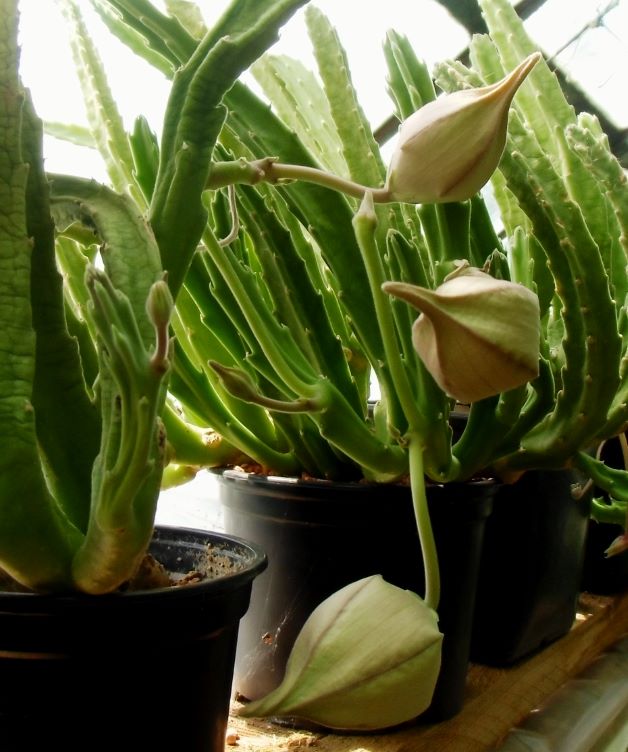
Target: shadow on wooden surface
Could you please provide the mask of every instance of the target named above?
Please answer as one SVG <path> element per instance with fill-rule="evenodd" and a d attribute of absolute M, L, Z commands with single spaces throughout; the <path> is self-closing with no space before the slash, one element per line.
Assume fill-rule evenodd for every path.
<path fill-rule="evenodd" d="M 338 735 L 314 733 L 282 726 L 262 720 L 245 720 L 233 715 L 230 720 L 231 737 L 225 749 L 234 752 L 287 752 L 310 749 L 314 752 L 489 752 L 496 749 L 507 733 L 567 681 L 580 673 L 602 653 L 628 633 L 628 592 L 622 595 L 611 597 L 582 594 L 577 620 L 569 633 L 537 654 L 511 668 L 492 668 L 476 665 L 470 665 L 467 684 L 467 695 L 463 709 L 454 719 L 430 726 L 412 726 L 391 734 L 363 735 Z"/>

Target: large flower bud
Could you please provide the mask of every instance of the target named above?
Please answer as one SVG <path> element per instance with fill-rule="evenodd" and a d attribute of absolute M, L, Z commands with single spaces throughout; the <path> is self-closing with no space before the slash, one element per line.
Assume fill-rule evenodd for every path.
<path fill-rule="evenodd" d="M 241 714 L 247 716 L 295 716 L 307 719 L 329 728 L 349 730 L 376 730 L 391 727 L 415 718 L 429 706 L 440 669 L 442 635 L 438 630 L 436 613 L 416 594 L 385 582 L 380 575 L 374 575 L 348 585 L 335 593 L 318 606 L 305 623 L 292 649 L 282 684 L 265 697 L 243 707 Z"/>
<path fill-rule="evenodd" d="M 397 145 L 390 162 L 386 184 L 391 200 L 412 203 L 430 203 L 462 201 L 470 198 L 484 186 L 498 165 L 506 142 L 509 106 L 518 88 L 540 58 L 540 53 L 535 53 L 527 58 L 508 75 L 493 85 L 446 94 L 426 104 L 405 120 L 400 127 Z"/>
<path fill-rule="evenodd" d="M 428 370 L 442 390 L 461 403 L 471 403 L 522 385 L 538 375 L 540 326 L 538 297 L 524 285 L 496 279 L 464 262 L 436 289 L 432 290 L 405 283 L 387 282 L 382 286 L 385 291 L 407 302 L 423 312 L 414 323 L 412 332 L 413 344 Z"/>

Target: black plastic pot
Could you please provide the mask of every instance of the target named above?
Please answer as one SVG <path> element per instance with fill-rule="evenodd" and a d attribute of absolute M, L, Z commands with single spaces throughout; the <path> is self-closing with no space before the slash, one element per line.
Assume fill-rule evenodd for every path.
<path fill-rule="evenodd" d="M 609 595 L 620 593 L 628 589 L 628 550 L 611 557 L 606 557 L 604 552 L 617 537 L 623 533 L 623 526 L 609 523 L 600 523 L 590 519 L 588 529 L 582 580 L 582 589 L 594 594 Z"/>
<path fill-rule="evenodd" d="M 584 479 L 573 471 L 528 471 L 516 484 L 500 486 L 494 500 L 493 513 L 487 521 L 478 583 L 470 658 L 476 662 L 499 666 L 510 665 L 542 648 L 567 633 L 574 623 L 581 580 L 590 507 L 590 494 L 572 494 L 572 488 L 579 488 Z"/>
<path fill-rule="evenodd" d="M 372 574 L 381 574 L 389 583 L 424 594 L 424 573 L 409 487 L 395 485 L 349 484 L 264 477 L 229 471 L 218 476 L 225 530 L 256 542 L 268 552 L 269 568 L 254 584 L 250 608 L 241 625 L 236 662 L 234 687 L 244 698 L 257 699 L 275 688 L 281 681 L 291 647 L 307 617 L 319 603 L 346 584 Z M 443 720 L 456 714 L 462 706 L 467 669 L 471 622 L 484 525 L 490 510 L 495 486 L 490 480 L 473 483 L 429 487 L 428 499 L 440 561 L 442 594 L 439 610 L 440 627 L 444 634 L 442 669 L 432 704 L 425 717 L 431 720 Z"/>
<path fill-rule="evenodd" d="M 253 579 L 265 568 L 266 557 L 259 547 L 235 538 L 196 530 L 159 527 L 150 550 L 170 570 L 182 573 L 192 570 L 209 545 L 231 566 L 228 574 L 190 586 L 96 596 L 54 596 L 0 592 L 0 748 L 5 752 L 32 752 L 37 749 L 82 750 L 184 750 L 188 752 L 224 752 L 238 625 L 248 606 Z"/>
<path fill-rule="evenodd" d="M 628 588 L 628 551 L 611 557 L 606 557 L 604 552 L 617 537 L 623 533 L 623 527 L 619 524 L 589 520 L 582 584 L 582 589 L 592 593 L 608 595 L 622 592 Z M 619 437 L 614 437 L 603 444 L 600 456 L 603 461 L 612 468 L 623 469 L 625 465 Z M 595 488 L 594 497 L 608 498 L 602 489 Z"/>

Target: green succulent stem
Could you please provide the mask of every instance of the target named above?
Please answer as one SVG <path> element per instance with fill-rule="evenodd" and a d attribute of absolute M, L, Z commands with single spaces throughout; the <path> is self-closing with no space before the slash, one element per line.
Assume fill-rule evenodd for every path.
<path fill-rule="evenodd" d="M 320 169 L 312 167 L 271 162 L 267 178 L 268 182 L 276 182 L 290 180 L 299 180 L 314 183 L 318 185 L 339 191 L 355 198 L 363 199 L 367 193 L 375 203 L 387 203 L 391 201 L 390 191 L 385 187 L 370 187 L 362 185 L 353 181 Z"/>
<path fill-rule="evenodd" d="M 103 408 L 103 435 L 93 483 L 90 519 L 83 545 L 79 547 L 73 562 L 73 575 L 76 585 L 86 592 L 96 594 L 112 591 L 132 577 L 145 553 L 150 540 L 165 456 L 165 443 L 160 415 L 164 405 L 170 355 L 156 347 L 152 354 L 144 344 L 138 323 L 128 297 L 115 288 L 105 273 L 89 267 L 86 282 L 91 297 L 92 317 L 98 333 L 101 383 L 100 397 Z M 169 326 L 168 301 L 154 302 L 159 296 L 161 281 L 155 283 L 149 292 L 147 309 L 159 343 Z"/>
<path fill-rule="evenodd" d="M 167 459 L 176 465 L 197 468 L 222 466 L 228 464 L 237 464 L 245 459 L 243 453 L 223 437 L 213 432 L 207 433 L 185 421 L 168 401 L 163 414 L 163 418 L 167 439 Z"/>
<path fill-rule="evenodd" d="M 354 220 L 354 228 L 368 274 L 393 385 L 408 421 L 409 431 L 404 440 L 407 444 L 413 505 L 423 555 L 425 576 L 425 601 L 427 606 L 437 611 L 440 595 L 440 578 L 438 560 L 426 496 L 424 454 L 427 432 L 427 426 L 408 379 L 408 371 L 400 355 L 392 312 L 391 301 L 381 288 L 385 281 L 384 269 L 379 255 L 375 238 L 377 219 L 374 211 L 370 193 L 367 193 Z"/>
<path fill-rule="evenodd" d="M 376 240 L 377 217 L 374 211 L 372 194 L 370 191 L 365 194 L 361 205 L 353 220 L 354 231 L 361 251 L 375 307 L 377 319 L 381 331 L 387 364 L 391 377 L 392 384 L 409 424 L 416 430 L 425 430 L 426 427 L 408 378 L 408 370 L 401 357 L 390 298 L 381 288 L 386 281 L 383 264 L 379 252 Z"/>
<path fill-rule="evenodd" d="M 425 592 L 424 599 L 427 606 L 437 612 L 440 600 L 440 574 L 438 556 L 428 506 L 424 466 L 424 441 L 422 436 L 411 434 L 408 442 L 411 490 L 415 517 L 421 546 L 425 577 Z"/>
<path fill-rule="evenodd" d="M 242 159 L 229 162 L 217 162 L 212 164 L 206 187 L 214 189 L 237 183 L 252 185 L 262 182 L 274 184 L 297 180 L 311 183 L 338 191 L 354 198 L 363 199 L 366 194 L 370 194 L 374 203 L 388 203 L 392 201 L 388 187 L 369 187 L 319 168 L 305 165 L 286 164 L 269 157 L 257 160 L 248 161 Z"/>
<path fill-rule="evenodd" d="M 204 240 L 207 251 L 215 262 L 229 289 L 238 301 L 244 316 L 254 336 L 260 347 L 272 364 L 279 378 L 296 394 L 313 397 L 311 374 L 305 359 L 299 358 L 288 358 L 260 315 L 260 310 L 254 305 L 238 272 L 237 265 L 228 252 L 220 246 L 213 233 L 207 231 L 204 235 Z"/>
<path fill-rule="evenodd" d="M 604 499 L 592 498 L 591 518 L 597 522 L 621 526 L 628 531 L 628 502 L 614 499 L 610 501 Z"/>

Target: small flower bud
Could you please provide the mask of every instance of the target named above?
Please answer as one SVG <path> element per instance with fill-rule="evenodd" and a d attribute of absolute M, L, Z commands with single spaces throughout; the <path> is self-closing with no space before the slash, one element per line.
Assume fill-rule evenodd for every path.
<path fill-rule="evenodd" d="M 221 381 L 229 393 L 238 398 L 244 401 L 251 402 L 257 402 L 260 396 L 256 385 L 251 377 L 241 368 L 225 366 L 213 360 L 208 363 L 218 375 Z"/>
<path fill-rule="evenodd" d="M 400 127 L 397 145 L 390 162 L 386 184 L 391 200 L 412 203 L 442 203 L 469 199 L 485 185 L 498 165 L 506 142 L 509 107 L 515 93 L 528 74 L 541 57 L 539 52 L 527 58 L 508 75 L 493 85 L 446 94 L 426 104 L 405 120 Z"/>
<path fill-rule="evenodd" d="M 163 280 L 159 280 L 152 285 L 149 292 L 146 304 L 147 313 L 155 328 L 168 328 L 174 307 L 174 302 L 169 288 L 167 282 Z"/>
<path fill-rule="evenodd" d="M 435 291 L 404 283 L 388 282 L 382 286 L 385 291 L 408 302 L 422 312 L 413 325 L 412 337 L 414 346 L 432 376 L 443 391 L 463 404 L 474 402 L 519 386 L 538 376 L 540 326 L 538 297 L 524 285 L 496 279 L 464 262 Z"/>
<path fill-rule="evenodd" d="M 155 329 L 156 339 L 155 351 L 151 359 L 152 365 L 156 372 L 163 373 L 168 369 L 170 349 L 169 330 L 170 321 L 174 307 L 174 301 L 168 285 L 165 279 L 155 282 L 150 288 L 146 303 L 146 311 Z"/>
<path fill-rule="evenodd" d="M 329 728 L 348 730 L 376 730 L 391 727 L 415 718 L 429 706 L 440 669 L 442 635 L 437 628 L 437 616 L 418 595 L 385 582 L 379 574 L 352 583 L 335 593 L 318 606 L 305 623 L 293 647 L 282 683 L 266 697 L 246 705 L 239 713 L 245 716 L 299 716 Z"/>
<path fill-rule="evenodd" d="M 232 395 L 246 402 L 250 402 L 274 411 L 290 413 L 300 413 L 321 410 L 320 406 L 315 399 L 300 398 L 290 401 L 267 397 L 261 394 L 252 378 L 241 368 L 226 366 L 210 359 L 209 364 L 218 375 L 225 389 Z"/>

